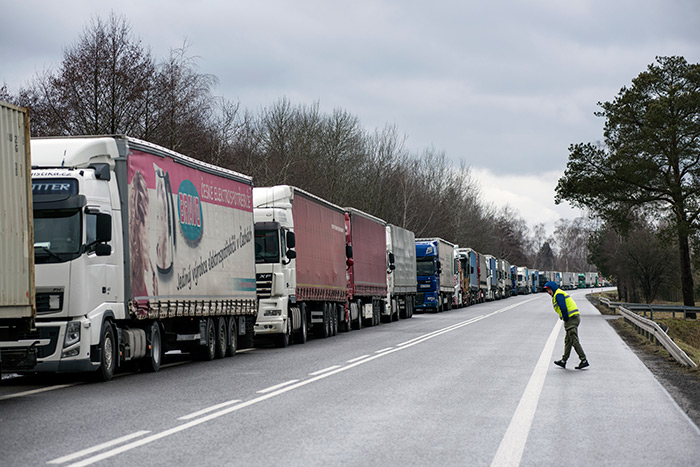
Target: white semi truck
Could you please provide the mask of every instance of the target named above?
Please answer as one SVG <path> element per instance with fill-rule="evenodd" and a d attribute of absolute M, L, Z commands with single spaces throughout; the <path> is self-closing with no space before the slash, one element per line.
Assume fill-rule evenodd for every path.
<path fill-rule="evenodd" d="M 249 177 L 201 162 L 147 142 L 123 136 L 35 138 L 31 141 L 37 314 L 36 333 L 25 335 L 25 343 L 37 349 L 36 372 L 94 372 L 98 380 L 109 380 L 124 361 L 136 361 L 145 371 L 158 371 L 164 352 L 173 348 L 188 351 L 205 360 L 234 354 L 239 342 L 251 345 L 256 312 L 253 230 L 252 182 Z"/>
<path fill-rule="evenodd" d="M 350 264 L 351 250 L 347 248 L 346 213 L 344 209 L 296 187 L 285 185 L 269 187 L 255 187 L 253 193 L 255 228 L 255 260 L 259 311 L 254 334 L 260 339 L 272 339 L 278 347 L 286 347 L 292 342 L 305 343 L 310 330 L 315 336 L 324 338 L 336 334 L 339 329 L 349 331 L 351 323 L 347 308 L 348 292 L 346 271 Z"/>

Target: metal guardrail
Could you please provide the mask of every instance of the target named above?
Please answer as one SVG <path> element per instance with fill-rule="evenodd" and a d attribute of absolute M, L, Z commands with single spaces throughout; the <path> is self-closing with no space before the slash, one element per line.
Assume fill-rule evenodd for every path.
<path fill-rule="evenodd" d="M 637 328 L 637 330 L 644 334 L 649 338 L 654 340 L 661 345 L 680 363 L 693 368 L 697 366 L 683 350 L 678 347 L 675 343 L 657 323 L 651 320 L 641 316 L 623 306 L 618 306 L 617 310 L 624 316 L 625 320 Z"/>
<path fill-rule="evenodd" d="M 654 312 L 672 313 L 674 319 L 676 313 L 682 313 L 684 319 L 687 319 L 687 313 L 693 313 L 700 314 L 700 307 L 678 305 L 640 304 L 634 303 L 614 302 L 607 298 L 602 297 L 598 300 L 609 308 L 615 310 L 621 307 L 623 307 L 631 311 L 643 313 L 645 317 L 648 312 L 650 315 L 650 319 L 654 319 Z"/>

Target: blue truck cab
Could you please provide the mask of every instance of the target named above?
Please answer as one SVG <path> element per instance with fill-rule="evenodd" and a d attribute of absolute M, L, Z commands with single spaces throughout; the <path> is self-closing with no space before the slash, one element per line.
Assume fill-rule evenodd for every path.
<path fill-rule="evenodd" d="M 438 312 L 452 308 L 452 299 L 454 292 L 454 278 L 453 274 L 454 252 L 454 245 L 441 239 L 416 239 L 417 285 L 417 292 L 415 306 L 416 310 L 426 310 Z"/>

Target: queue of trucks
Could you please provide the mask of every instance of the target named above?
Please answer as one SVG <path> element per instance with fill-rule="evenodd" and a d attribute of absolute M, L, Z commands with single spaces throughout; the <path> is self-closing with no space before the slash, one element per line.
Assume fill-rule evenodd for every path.
<path fill-rule="evenodd" d="M 184 351 L 203 361 L 235 355 L 237 349 L 268 341 L 279 347 L 306 342 L 311 333 L 316 339 L 410 317 L 419 310 L 436 312 L 539 290 L 530 271 L 438 238 L 415 238 L 413 232 L 351 207 L 341 207 L 294 186 L 254 187 L 251 177 L 193 159 L 156 145 L 124 135 L 30 138 L 27 110 L 2 103 L 0 109 L 3 220 L 0 233 L 2 262 L 17 274 L 2 274 L 0 297 L 0 362 L 3 372 L 89 372 L 104 382 L 129 361 L 147 373 L 158 371 L 166 351 Z M 581 284 L 580 273 L 568 277 Z M 594 277 L 583 273 L 585 285 Z"/>

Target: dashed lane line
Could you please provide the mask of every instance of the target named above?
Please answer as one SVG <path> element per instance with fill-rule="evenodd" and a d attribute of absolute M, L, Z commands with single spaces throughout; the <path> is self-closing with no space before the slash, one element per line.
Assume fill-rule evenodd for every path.
<path fill-rule="evenodd" d="M 65 456 L 48 461 L 47 464 L 62 464 L 99 451 L 130 440 L 144 435 L 149 433 L 151 431 L 143 430 L 118 438 L 84 450 Z"/>

